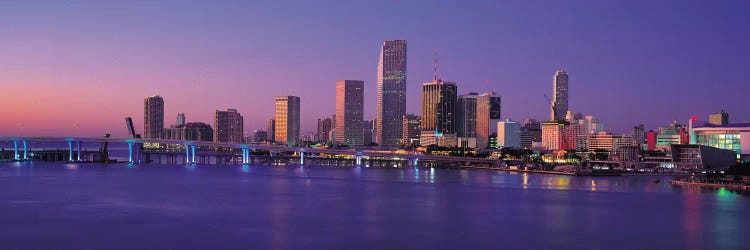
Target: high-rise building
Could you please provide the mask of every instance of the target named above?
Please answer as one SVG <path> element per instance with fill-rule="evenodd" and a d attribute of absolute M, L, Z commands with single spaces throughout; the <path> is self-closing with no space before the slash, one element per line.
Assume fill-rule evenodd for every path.
<path fill-rule="evenodd" d="M 505 121 L 497 123 L 497 147 L 500 148 L 506 147 L 513 148 L 521 148 L 520 127 L 519 123 L 509 120 Z"/>
<path fill-rule="evenodd" d="M 267 130 L 267 135 L 268 133 L 267 140 L 270 142 L 275 142 L 275 124 L 275 119 L 270 119 L 268 123 Z"/>
<path fill-rule="evenodd" d="M 323 143 L 327 143 L 331 141 L 329 139 L 331 131 L 333 128 L 333 123 L 331 118 L 324 118 L 322 119 L 318 119 L 317 126 L 317 133 L 318 141 Z"/>
<path fill-rule="evenodd" d="M 402 118 L 406 112 L 406 93 L 407 71 L 407 41 L 403 40 L 390 40 L 384 42 L 380 52 L 377 70 L 377 117 L 376 142 L 382 146 L 395 146 L 399 145 L 402 135 Z"/>
<path fill-rule="evenodd" d="M 559 121 L 546 121 L 541 124 L 542 130 L 542 147 L 548 150 L 556 150 L 560 149 L 561 145 L 561 139 L 562 127 L 565 125 Z"/>
<path fill-rule="evenodd" d="M 711 114 L 709 116 L 709 122 L 710 124 L 719 125 L 725 125 L 729 124 L 729 115 L 725 110 L 721 110 L 719 113 Z"/>
<path fill-rule="evenodd" d="M 562 70 L 558 70 L 555 74 L 553 79 L 553 83 L 554 89 L 553 98 L 551 108 L 551 120 L 560 121 L 565 121 L 565 116 L 568 110 L 568 74 Z"/>
<path fill-rule="evenodd" d="M 144 101 L 144 138 L 151 139 L 161 139 L 164 128 L 164 102 L 162 97 L 157 95 L 148 97 Z"/>
<path fill-rule="evenodd" d="M 422 93 L 422 112 L 421 127 L 420 144 L 425 146 L 435 144 L 439 146 L 456 146 L 456 129 L 457 117 L 456 113 L 457 97 L 457 86 L 454 82 L 450 82 L 439 80 L 435 80 L 423 84 Z"/>
<path fill-rule="evenodd" d="M 336 82 L 336 131 L 337 129 L 336 141 L 349 146 L 362 146 L 364 143 L 363 119 L 364 103 L 364 81 L 354 80 L 341 80 Z"/>
<path fill-rule="evenodd" d="M 244 119 L 240 113 L 238 113 L 236 109 L 228 109 L 223 111 L 221 110 L 216 110 L 214 118 L 214 142 L 242 143 L 244 130 L 243 131 L 244 123 Z"/>
<path fill-rule="evenodd" d="M 489 146 L 489 142 L 492 138 L 497 136 L 496 131 L 496 124 L 501 121 L 501 97 L 497 96 L 495 92 L 487 92 L 480 94 L 477 98 L 476 132 L 476 148 L 485 148 Z"/>
<path fill-rule="evenodd" d="M 632 128 L 631 136 L 633 144 L 633 145 L 637 146 L 641 144 L 645 143 L 645 126 L 642 124 L 639 125 Z"/>
<path fill-rule="evenodd" d="M 477 118 L 478 116 L 477 111 L 478 101 L 477 99 L 479 95 L 473 92 L 458 97 L 457 108 L 456 107 L 457 118 L 456 131 L 457 137 L 477 138 Z"/>
<path fill-rule="evenodd" d="M 368 145 L 372 144 L 375 140 L 374 139 L 374 133 L 375 129 L 374 122 L 373 120 L 367 120 L 363 121 L 363 143 L 364 145 Z"/>
<path fill-rule="evenodd" d="M 564 122 L 564 126 L 562 127 L 560 140 L 561 144 L 559 149 L 566 150 L 577 150 L 577 144 L 579 139 L 580 131 L 580 124 L 570 123 Z"/>
<path fill-rule="evenodd" d="M 194 123 L 188 123 L 174 126 L 170 128 L 165 128 L 163 136 L 164 139 L 172 140 L 195 141 L 213 141 L 213 137 L 214 131 L 210 125 L 199 122 Z"/>
<path fill-rule="evenodd" d="M 300 133 L 300 98 L 296 96 L 277 96 L 275 99 L 275 141 L 279 143 L 283 143 L 289 146 L 298 145 Z"/>
<path fill-rule="evenodd" d="M 186 124 L 186 120 L 185 115 L 184 113 L 178 113 L 176 121 L 176 124 L 177 126 Z"/>
<path fill-rule="evenodd" d="M 405 145 L 411 145 L 409 146 L 419 145 L 419 141 L 421 132 L 420 122 L 421 124 L 421 117 L 417 115 L 411 114 L 406 114 L 403 118 L 403 129 L 402 144 Z"/>

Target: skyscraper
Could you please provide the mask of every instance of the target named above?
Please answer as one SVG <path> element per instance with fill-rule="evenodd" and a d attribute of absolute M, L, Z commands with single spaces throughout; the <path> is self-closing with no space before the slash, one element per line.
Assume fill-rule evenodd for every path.
<path fill-rule="evenodd" d="M 235 109 L 228 109 L 224 111 L 220 110 L 215 110 L 214 123 L 214 127 L 213 136 L 214 142 L 242 143 L 244 130 L 243 128 L 244 124 L 244 120 L 241 114 Z"/>
<path fill-rule="evenodd" d="M 421 118 L 420 116 L 412 114 L 406 114 L 403 118 L 403 129 L 402 144 L 412 146 L 419 145 L 419 142 L 421 130 L 420 128 Z"/>
<path fill-rule="evenodd" d="M 709 123 L 716 125 L 725 125 L 729 124 L 729 115 L 725 110 L 721 110 L 719 113 L 711 114 L 709 116 Z"/>
<path fill-rule="evenodd" d="M 631 134 L 631 138 L 633 138 L 633 145 L 638 146 L 641 144 L 645 143 L 645 126 L 642 124 L 633 127 Z"/>
<path fill-rule="evenodd" d="M 341 80 L 336 82 L 336 132 L 336 142 L 351 146 L 362 146 L 364 141 L 363 135 L 364 87 L 364 81 L 352 80 Z"/>
<path fill-rule="evenodd" d="M 153 139 L 161 139 L 164 128 L 164 102 L 162 97 L 157 95 L 148 97 L 144 101 L 144 138 Z"/>
<path fill-rule="evenodd" d="M 273 143 L 274 141 L 275 143 L 275 119 L 270 119 L 267 128 L 267 134 L 268 132 L 267 139 L 268 141 Z"/>
<path fill-rule="evenodd" d="M 186 124 L 186 120 L 185 115 L 184 113 L 178 113 L 176 121 L 176 125 L 178 126 Z"/>
<path fill-rule="evenodd" d="M 501 96 L 496 96 L 496 92 L 487 92 L 480 94 L 477 98 L 476 132 L 477 143 L 476 144 L 477 148 L 488 148 L 491 137 L 497 136 L 495 128 L 496 124 L 501 121 Z"/>
<path fill-rule="evenodd" d="M 275 99 L 275 141 L 279 143 L 284 143 L 288 146 L 293 146 L 299 144 L 300 128 L 300 98 L 296 96 L 277 96 Z"/>
<path fill-rule="evenodd" d="M 363 145 L 367 146 L 368 145 L 372 144 L 374 141 L 374 120 L 364 120 L 363 123 Z"/>
<path fill-rule="evenodd" d="M 317 133 L 318 141 L 323 143 L 327 143 L 331 141 L 329 140 L 331 131 L 333 128 L 333 123 L 331 118 L 324 118 L 322 119 L 318 119 L 317 122 Z"/>
<path fill-rule="evenodd" d="M 380 52 L 377 70 L 377 115 L 376 143 L 382 146 L 394 146 L 399 145 L 402 135 L 402 118 L 406 111 L 406 91 L 407 69 L 407 41 L 403 40 L 390 40 L 384 42 Z"/>
<path fill-rule="evenodd" d="M 457 137 L 476 138 L 477 136 L 477 127 L 478 107 L 477 109 L 478 103 L 478 94 L 474 92 L 459 96 L 457 100 L 457 105 L 456 112 L 457 118 L 456 131 Z"/>
<path fill-rule="evenodd" d="M 555 74 L 553 80 L 553 84 L 554 88 L 553 99 L 551 106 L 551 120 L 558 121 L 564 121 L 566 114 L 568 110 L 568 74 L 563 70 L 558 70 Z"/>
<path fill-rule="evenodd" d="M 435 144 L 439 146 L 456 146 L 457 142 L 456 137 L 456 130 L 457 116 L 456 112 L 457 100 L 457 85 L 453 82 L 447 82 L 440 80 L 435 80 L 423 84 L 422 95 L 422 110 L 421 129 L 420 144 L 425 146 Z"/>

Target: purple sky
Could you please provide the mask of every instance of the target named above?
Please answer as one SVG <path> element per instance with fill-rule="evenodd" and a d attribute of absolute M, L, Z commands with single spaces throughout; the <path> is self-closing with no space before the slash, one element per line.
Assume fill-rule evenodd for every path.
<path fill-rule="evenodd" d="M 503 96 L 503 119 L 548 118 L 549 109 L 543 94 L 551 95 L 553 73 L 564 68 L 570 75 L 570 109 L 599 117 L 608 131 L 623 132 L 641 122 L 650 130 L 674 120 L 686 121 L 691 114 L 705 120 L 708 114 L 725 108 L 733 121 L 750 121 L 747 96 L 750 91 L 750 20 L 750 3 L 742 1 L 422 1 L 263 1 L 257 4 L 240 1 L 126 1 L 119 3 L 101 3 L 97 1 L 0 1 L 0 135 L 127 135 L 123 118 L 131 115 L 142 133 L 143 98 L 157 93 L 165 98 L 167 124 L 174 123 L 177 112 L 185 112 L 188 120 L 212 123 L 214 109 L 237 108 L 245 117 L 246 131 L 265 128 L 268 119 L 272 117 L 274 95 L 300 95 L 304 132 L 315 131 L 315 119 L 334 114 L 335 81 L 341 79 L 365 80 L 366 120 L 375 117 L 376 66 L 382 40 L 405 39 L 409 42 L 407 111 L 419 113 L 421 82 L 432 80 L 433 50 L 439 50 L 439 77 L 459 83 L 459 93 L 494 90 Z"/>

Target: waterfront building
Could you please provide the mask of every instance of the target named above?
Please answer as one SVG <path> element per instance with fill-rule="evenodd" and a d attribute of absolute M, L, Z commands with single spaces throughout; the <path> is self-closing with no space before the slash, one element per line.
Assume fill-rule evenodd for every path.
<path fill-rule="evenodd" d="M 656 150 L 656 142 L 658 133 L 656 131 L 650 130 L 647 132 L 646 133 L 646 138 L 647 150 L 653 151 Z"/>
<path fill-rule="evenodd" d="M 144 138 L 151 139 L 162 139 L 162 135 L 164 128 L 164 102 L 162 97 L 156 95 L 148 97 L 144 100 Z"/>
<path fill-rule="evenodd" d="M 352 80 L 341 80 L 336 82 L 336 127 L 337 133 L 336 138 L 336 142 L 351 146 L 360 146 L 364 145 L 363 117 L 364 109 L 364 81 Z"/>
<path fill-rule="evenodd" d="M 560 121 L 565 121 L 565 116 L 568 110 L 568 74 L 563 70 L 557 70 L 553 78 L 553 98 L 551 106 L 551 120 Z"/>
<path fill-rule="evenodd" d="M 298 145 L 300 137 L 300 98 L 296 96 L 277 96 L 275 99 L 275 141 L 278 143 L 282 143 L 291 146 Z"/>
<path fill-rule="evenodd" d="M 373 120 L 366 120 L 364 121 L 363 122 L 363 145 L 370 145 L 375 142 L 374 138 L 374 134 L 375 124 Z"/>
<path fill-rule="evenodd" d="M 548 150 L 557 150 L 562 149 L 562 145 L 561 140 L 563 127 L 565 126 L 565 123 L 560 121 L 546 121 L 541 124 L 542 136 L 542 147 Z"/>
<path fill-rule="evenodd" d="M 656 143 L 655 145 L 656 149 L 666 150 L 670 149 L 669 145 L 674 144 L 689 144 L 688 135 L 686 127 L 674 121 L 668 126 L 660 128 L 656 138 Z"/>
<path fill-rule="evenodd" d="M 592 151 L 603 150 L 611 153 L 611 157 L 610 160 L 631 161 L 637 158 L 633 156 L 638 154 L 637 147 L 633 146 L 633 140 L 631 136 L 627 135 L 615 135 L 604 132 L 600 132 L 592 135 L 581 135 L 580 137 L 585 138 L 583 145 L 578 145 L 579 151 Z"/>
<path fill-rule="evenodd" d="M 178 113 L 176 120 L 176 124 L 177 126 L 186 124 L 186 118 L 184 113 Z"/>
<path fill-rule="evenodd" d="M 580 133 L 580 126 L 577 124 L 573 124 L 567 123 L 562 127 L 561 136 L 561 144 L 560 149 L 567 150 L 576 150 L 578 137 Z"/>
<path fill-rule="evenodd" d="M 507 120 L 505 121 L 497 123 L 497 147 L 500 148 L 506 147 L 515 148 L 521 148 L 521 128 L 519 123 L 511 120 Z"/>
<path fill-rule="evenodd" d="M 251 136 L 249 138 L 248 142 L 259 143 L 260 143 L 264 142 L 268 140 L 268 133 L 267 131 L 259 130 L 254 130 L 250 132 Z"/>
<path fill-rule="evenodd" d="M 541 123 L 535 119 L 527 118 L 524 122 L 523 126 L 521 129 L 521 133 L 520 138 L 521 142 L 521 147 L 526 148 L 532 148 L 534 143 L 540 144 L 542 141 L 542 132 Z"/>
<path fill-rule="evenodd" d="M 432 80 L 434 81 L 424 83 L 422 87 L 422 113 L 421 124 L 420 145 L 426 146 L 434 144 L 440 146 L 453 146 L 457 145 L 456 136 L 456 123 L 457 86 L 454 82 L 450 82 L 439 80 Z"/>
<path fill-rule="evenodd" d="M 408 114 L 403 117 L 403 128 L 402 145 L 420 145 L 419 138 L 420 140 L 420 134 L 421 129 L 420 125 L 421 121 L 421 117 L 417 115 L 412 114 Z"/>
<path fill-rule="evenodd" d="M 200 122 L 189 122 L 179 126 L 183 127 L 184 131 L 184 136 L 183 140 L 196 141 L 213 141 L 213 128 L 208 124 Z"/>
<path fill-rule="evenodd" d="M 708 124 L 693 126 L 690 132 L 691 144 L 697 144 L 735 151 L 737 159 L 744 161 L 750 160 L 750 123 L 738 123 L 722 125 L 716 125 L 708 123 Z"/>
<path fill-rule="evenodd" d="M 333 128 L 333 122 L 331 118 L 324 118 L 322 119 L 318 119 L 317 122 L 317 141 L 320 142 L 325 143 L 332 142 L 329 140 L 331 131 Z"/>
<path fill-rule="evenodd" d="M 407 70 L 407 41 L 403 40 L 389 40 L 384 42 L 379 55 L 379 59 L 377 69 L 377 89 L 376 120 L 377 118 L 376 141 L 378 145 L 385 146 L 398 146 L 402 140 L 403 130 L 402 118 L 406 112 L 406 92 Z"/>
<path fill-rule="evenodd" d="M 497 147 L 497 145 L 491 145 L 490 140 L 496 139 L 497 134 L 495 133 L 496 129 L 496 124 L 501 121 L 501 97 L 494 92 L 486 92 L 481 94 L 477 98 L 476 132 L 477 144 L 477 148 Z"/>
<path fill-rule="evenodd" d="M 457 137 L 476 138 L 477 134 L 477 100 L 478 94 L 473 92 L 464 95 L 458 96 L 457 103 L 456 114 L 457 120 L 456 129 L 456 133 Z"/>
<path fill-rule="evenodd" d="M 631 136 L 633 139 L 633 144 L 634 146 L 638 146 L 644 143 L 645 143 L 645 126 L 641 124 L 632 128 Z"/>
<path fill-rule="evenodd" d="M 689 170 L 717 170 L 726 169 L 737 163 L 736 156 L 736 152 L 732 150 L 703 145 L 679 144 L 671 144 L 670 149 L 673 167 Z"/>
<path fill-rule="evenodd" d="M 223 111 L 221 110 L 216 110 L 214 118 L 214 129 L 213 138 L 215 142 L 243 143 L 244 123 L 244 119 L 242 115 L 235 109 L 228 109 Z"/>
<path fill-rule="evenodd" d="M 267 130 L 266 130 L 268 134 L 267 136 L 267 140 L 270 142 L 275 142 L 275 119 L 270 119 L 267 126 Z"/>
<path fill-rule="evenodd" d="M 729 124 L 729 115 L 725 110 L 721 110 L 719 113 L 711 114 L 709 116 L 709 123 L 715 125 L 725 125 Z"/>

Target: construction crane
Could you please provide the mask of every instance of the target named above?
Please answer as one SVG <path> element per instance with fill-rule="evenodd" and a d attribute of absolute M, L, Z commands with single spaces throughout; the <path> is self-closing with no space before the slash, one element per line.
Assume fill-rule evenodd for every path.
<path fill-rule="evenodd" d="M 549 98 L 545 93 L 544 95 L 545 99 L 547 100 L 548 104 L 552 105 L 553 103 L 551 99 L 552 98 Z"/>

